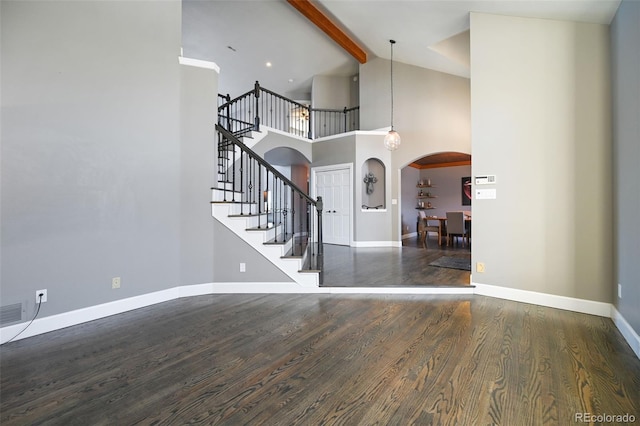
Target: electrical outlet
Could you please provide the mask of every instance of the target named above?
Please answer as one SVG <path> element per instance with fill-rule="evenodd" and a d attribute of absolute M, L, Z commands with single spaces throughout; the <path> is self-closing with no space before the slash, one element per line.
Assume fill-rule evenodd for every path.
<path fill-rule="evenodd" d="M 240 272 L 246 272 L 246 263 L 240 263 L 239 266 L 240 264 L 239 269 L 240 267 Z"/>
<path fill-rule="evenodd" d="M 485 264 L 482 262 L 477 262 L 476 265 L 476 271 L 480 273 L 484 273 L 485 271 Z"/>
<path fill-rule="evenodd" d="M 47 289 L 44 289 L 36 291 L 36 304 L 41 303 L 47 302 Z M 42 298 L 41 296 L 42 294 Z"/>
<path fill-rule="evenodd" d="M 622 299 L 622 286 L 619 282 L 618 285 L 618 298 Z"/>
<path fill-rule="evenodd" d="M 117 289 L 121 287 L 121 277 L 116 277 L 112 278 L 112 289 Z"/>

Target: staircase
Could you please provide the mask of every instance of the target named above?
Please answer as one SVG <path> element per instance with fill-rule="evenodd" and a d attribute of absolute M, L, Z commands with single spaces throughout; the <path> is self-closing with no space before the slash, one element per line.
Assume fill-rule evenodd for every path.
<path fill-rule="evenodd" d="M 221 223 L 250 245 L 299 285 L 304 286 L 319 286 L 322 282 L 323 251 L 322 242 L 322 201 L 312 199 L 292 182 L 255 153 L 239 138 L 219 123 L 216 127 L 218 134 L 218 186 L 212 189 L 212 215 Z M 248 130 L 244 129 L 240 134 L 248 136 Z"/>

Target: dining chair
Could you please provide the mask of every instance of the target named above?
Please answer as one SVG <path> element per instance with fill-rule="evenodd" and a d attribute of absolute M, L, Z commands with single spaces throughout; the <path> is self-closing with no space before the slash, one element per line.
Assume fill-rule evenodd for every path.
<path fill-rule="evenodd" d="M 465 224 L 465 218 L 463 212 L 459 211 L 459 212 L 446 212 L 447 222 L 447 241 L 448 245 L 452 245 L 454 237 L 462 237 L 463 241 L 463 246 L 465 246 L 465 238 L 468 243 L 469 234 Z"/>
<path fill-rule="evenodd" d="M 438 237 L 438 244 L 441 240 L 441 235 L 440 226 L 438 220 L 438 225 L 429 225 L 429 219 L 427 215 L 426 215 L 424 211 L 419 211 L 420 221 L 420 236 L 422 239 L 424 248 L 428 248 L 428 232 L 435 232 Z"/>

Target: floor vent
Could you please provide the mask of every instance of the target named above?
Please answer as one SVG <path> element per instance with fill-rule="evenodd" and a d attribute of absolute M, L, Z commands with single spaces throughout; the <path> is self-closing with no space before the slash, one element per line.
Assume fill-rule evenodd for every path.
<path fill-rule="evenodd" d="M 22 303 L 17 303 L 9 305 L 0 306 L 0 325 L 5 325 L 16 322 L 22 321 Z"/>

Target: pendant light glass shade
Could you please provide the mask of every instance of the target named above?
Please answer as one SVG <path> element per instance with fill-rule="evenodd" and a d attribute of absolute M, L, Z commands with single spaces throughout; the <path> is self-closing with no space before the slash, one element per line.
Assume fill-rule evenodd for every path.
<path fill-rule="evenodd" d="M 389 40 L 391 47 L 391 62 L 390 60 L 391 68 L 390 72 L 391 88 L 391 129 L 385 137 L 384 140 L 384 145 L 388 150 L 392 151 L 397 150 L 401 143 L 401 139 L 399 134 L 394 130 L 393 123 L 393 119 L 394 111 L 393 107 L 394 103 L 393 88 L 393 46 L 396 42 L 393 40 Z"/>
<path fill-rule="evenodd" d="M 397 149 L 400 145 L 401 143 L 401 139 L 399 134 L 394 130 L 390 130 L 387 135 L 385 135 L 384 141 L 384 145 L 388 150 L 393 151 Z"/>

